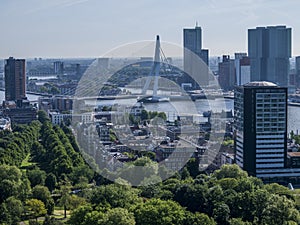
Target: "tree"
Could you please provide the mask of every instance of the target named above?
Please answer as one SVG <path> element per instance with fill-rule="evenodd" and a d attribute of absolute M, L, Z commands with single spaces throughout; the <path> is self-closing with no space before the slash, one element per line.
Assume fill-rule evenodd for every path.
<path fill-rule="evenodd" d="M 51 193 L 55 188 L 57 181 L 56 177 L 53 173 L 49 173 L 46 178 L 45 181 L 45 186 L 48 187 L 48 188 Z"/>
<path fill-rule="evenodd" d="M 273 184 L 267 184 L 263 187 L 270 193 L 277 194 L 281 196 L 283 195 L 290 199 L 293 199 L 293 194 L 291 190 L 284 186 L 280 185 L 276 183 L 271 183 Z"/>
<path fill-rule="evenodd" d="M 160 112 L 156 115 L 165 121 L 167 120 L 167 116 L 166 116 L 165 112 Z"/>
<path fill-rule="evenodd" d="M 70 205 L 71 197 L 70 193 L 71 189 L 71 186 L 68 184 L 64 184 L 66 185 L 61 185 L 60 188 L 61 198 L 59 200 L 59 205 L 63 206 L 64 208 L 64 218 L 68 217 L 67 216 L 66 212 Z"/>
<path fill-rule="evenodd" d="M 161 186 L 157 184 L 155 184 L 151 185 L 141 186 L 138 188 L 142 190 L 141 195 L 142 197 L 149 198 L 157 197 L 161 192 Z"/>
<path fill-rule="evenodd" d="M 158 178 L 154 175 L 157 175 L 158 171 L 158 164 L 147 157 L 141 157 L 143 158 L 139 158 L 133 162 L 125 164 L 127 165 L 123 168 L 118 175 L 120 177 L 126 180 L 135 185 L 139 185 L 143 183 L 144 185 L 148 185 L 152 183 L 153 179 L 151 178 Z M 148 181 L 148 183 L 145 182 Z"/>
<path fill-rule="evenodd" d="M 254 215 L 256 220 L 258 224 L 261 224 L 262 219 L 263 215 L 263 213 L 269 202 L 271 195 L 270 193 L 263 189 L 257 189 L 253 194 L 253 199 L 255 210 Z"/>
<path fill-rule="evenodd" d="M 191 176 L 194 178 L 199 174 L 199 164 L 198 160 L 194 159 L 196 158 L 192 158 L 187 162 L 186 167 L 188 170 Z"/>
<path fill-rule="evenodd" d="M 39 110 L 37 114 L 38 115 L 38 119 L 42 124 L 46 121 L 50 121 L 50 120 L 47 114 L 44 110 Z"/>
<path fill-rule="evenodd" d="M 32 198 L 40 200 L 44 203 L 47 210 L 47 214 L 52 214 L 54 210 L 54 201 L 51 196 L 51 194 L 47 187 L 39 185 L 36 185 L 32 190 Z"/>
<path fill-rule="evenodd" d="M 14 197 L 10 197 L 8 198 L 7 198 L 0 209 L 2 212 L 2 213 L 6 214 L 6 219 L 3 221 L 2 222 L 5 222 L 9 224 L 18 224 L 19 221 L 23 212 L 23 206 L 22 202 Z M 0 215 L 0 222 L 1 224 L 1 220 L 2 220 Z"/>
<path fill-rule="evenodd" d="M 294 139 L 295 134 L 293 130 L 290 132 L 290 138 L 293 139 Z"/>
<path fill-rule="evenodd" d="M 94 211 L 90 212 L 87 212 L 83 218 L 84 218 L 81 224 L 79 225 L 92 225 L 90 224 L 97 225 L 106 225 L 108 220 L 108 216 L 107 215 L 105 211 L 105 213 L 101 211 Z M 71 224 L 73 225 L 73 223 L 69 223 Z"/>
<path fill-rule="evenodd" d="M 70 209 L 73 209 L 71 210 L 78 208 L 80 206 L 82 206 L 86 204 L 86 199 L 73 194 L 74 195 L 70 195 L 69 201 L 69 205 Z"/>
<path fill-rule="evenodd" d="M 1 203 L 6 199 L 11 196 L 16 196 L 16 198 L 19 194 L 20 189 L 22 182 L 21 178 L 22 176 L 21 171 L 15 166 L 1 165 L 0 168 L 0 193 L 0 203 Z"/>
<path fill-rule="evenodd" d="M 46 177 L 46 175 L 45 171 L 38 169 L 40 168 L 35 168 L 35 169 L 27 171 L 27 175 L 29 180 L 31 184 L 31 187 L 33 187 L 37 185 L 44 185 Z"/>
<path fill-rule="evenodd" d="M 141 121 L 147 121 L 149 118 L 148 112 L 146 110 L 142 110 L 141 112 L 141 116 L 139 117 L 141 117 Z"/>
<path fill-rule="evenodd" d="M 190 174 L 187 168 L 185 167 L 184 167 L 181 172 L 181 179 L 184 180 L 190 178 L 191 178 Z"/>
<path fill-rule="evenodd" d="M 72 174 L 70 176 L 74 184 L 80 183 L 81 177 L 85 177 L 88 183 L 93 177 L 94 173 L 95 172 L 86 165 L 81 165 L 75 168 L 74 167 Z"/>
<path fill-rule="evenodd" d="M 213 210 L 213 216 L 217 223 L 220 224 L 224 225 L 228 224 L 228 222 L 230 214 L 230 210 L 228 206 L 224 203 L 218 203 Z"/>
<path fill-rule="evenodd" d="M 10 224 L 12 223 L 10 214 L 5 203 L 1 203 L 3 204 L 0 204 L 0 224 L 6 225 L 4 224 Z"/>
<path fill-rule="evenodd" d="M 85 221 L 86 218 L 85 218 L 87 214 L 92 212 L 93 210 L 91 206 L 92 205 L 84 205 L 72 211 L 71 216 L 68 222 L 68 224 L 73 225 L 83 225 Z M 92 224 L 97 224 L 95 223 L 89 223 Z M 98 219 L 97 217 L 97 219 L 96 222 Z"/>
<path fill-rule="evenodd" d="M 300 215 L 299 211 L 295 209 L 294 202 L 293 202 L 285 197 L 287 196 L 280 196 L 272 194 L 267 205 L 262 214 L 262 224 L 285 224 L 290 221 L 295 223 L 300 224 Z"/>
<path fill-rule="evenodd" d="M 127 209 L 119 208 L 113 208 L 107 212 L 107 221 L 102 225 L 134 225 L 136 224 L 135 219 L 133 213 L 129 212 L 128 211 Z"/>
<path fill-rule="evenodd" d="M 238 165 L 234 164 L 235 165 L 228 165 L 226 164 L 222 166 L 221 169 L 217 170 L 213 173 L 213 177 L 216 177 L 217 179 L 228 178 L 237 178 L 235 179 L 245 178 L 247 177 L 247 173 L 241 169 Z"/>
<path fill-rule="evenodd" d="M 23 202 L 25 202 L 25 200 L 29 197 L 31 193 L 31 189 L 30 182 L 25 173 L 23 173 L 21 179 L 21 184 L 19 188 L 18 194 L 18 198 Z"/>
<path fill-rule="evenodd" d="M 137 189 L 132 188 L 129 186 L 114 184 L 104 186 L 100 186 L 94 189 L 91 194 L 90 199 L 91 203 L 96 205 L 100 204 L 105 205 L 109 205 L 113 208 L 119 207 L 122 208 L 129 208 L 132 204 L 137 203 L 142 201 L 142 200 L 138 195 L 140 191 Z"/>
<path fill-rule="evenodd" d="M 47 211 L 43 202 L 37 199 L 30 199 L 26 200 L 26 207 L 27 213 L 28 211 L 30 215 L 37 220 L 38 217 L 46 215 Z"/>
<path fill-rule="evenodd" d="M 197 211 L 204 212 L 204 208 L 206 208 L 207 201 L 206 197 L 207 195 L 208 189 L 206 185 L 183 184 L 182 184 L 177 186 L 178 187 L 174 195 L 174 200 L 178 202 L 181 206 L 186 207 L 188 211 L 195 212 Z"/>
<path fill-rule="evenodd" d="M 229 220 L 229 224 L 232 225 L 250 225 L 253 223 L 249 222 L 245 222 L 240 218 L 233 218 Z"/>
<path fill-rule="evenodd" d="M 158 199 L 150 199 L 144 203 L 140 203 L 135 206 L 133 210 L 136 220 L 136 224 L 139 225 L 183 225 L 185 220 L 185 214 L 186 212 L 183 207 L 182 207 L 177 203 L 173 201 L 169 200 L 166 201 Z"/>
<path fill-rule="evenodd" d="M 190 225 L 216 225 L 216 222 L 211 218 L 207 215 L 203 213 L 197 213 L 199 212 L 193 213 L 191 213 L 187 212 L 185 224 Z"/>

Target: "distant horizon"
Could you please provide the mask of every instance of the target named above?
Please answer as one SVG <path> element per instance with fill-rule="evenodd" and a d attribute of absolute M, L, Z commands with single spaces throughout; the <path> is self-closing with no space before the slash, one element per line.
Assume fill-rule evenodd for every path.
<path fill-rule="evenodd" d="M 0 58 L 1 61 L 3 61 L 9 58 L 10 57 L 12 57 L 16 59 L 22 59 L 35 61 L 35 58 L 36 58 L 36 61 L 40 61 L 38 60 L 41 58 L 41 60 L 88 60 L 101 58 L 105 58 L 124 59 L 131 59 L 140 58 L 138 57 L 100 57 L 102 56 L 94 57 L 55 57 L 21 57 L 10 56 L 6 58 Z M 224 55 L 212 55 L 214 56 L 209 56 L 209 58 L 213 58 L 217 59 L 218 58 L 222 59 L 222 56 Z M 175 57 L 169 56 L 173 59 L 183 59 L 183 56 L 173 56 Z M 294 55 L 296 56 L 291 56 L 290 60 L 292 60 L 299 56 L 300 56 L 300 55 Z M 234 53 L 233 55 L 229 55 L 231 59 L 234 59 Z M 241 52 L 235 52 L 238 53 L 243 53 Z M 224 54 L 227 55 L 229 54 Z"/>

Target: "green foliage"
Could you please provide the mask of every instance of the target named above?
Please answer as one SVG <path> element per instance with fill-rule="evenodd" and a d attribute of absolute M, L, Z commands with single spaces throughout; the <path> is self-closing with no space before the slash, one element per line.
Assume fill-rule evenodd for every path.
<path fill-rule="evenodd" d="M 39 124 L 36 120 L 29 125 L 20 125 L 15 127 L 13 132 L 6 133 L 6 132 L 2 133 L 0 140 L 0 164 L 12 165 L 21 166 L 22 161 L 24 160 L 30 151 L 33 143 L 38 139 Z"/>
<path fill-rule="evenodd" d="M 45 171 L 40 170 L 39 168 L 37 168 L 27 171 L 27 176 L 31 184 L 31 187 L 33 187 L 37 185 L 44 185 L 46 177 L 46 175 Z"/>
<path fill-rule="evenodd" d="M 64 207 L 64 217 L 66 218 L 67 214 L 66 216 L 66 210 L 70 208 L 71 204 L 71 194 L 70 196 L 71 186 L 67 183 L 65 184 L 61 184 L 60 187 L 60 194 L 61 196 L 59 200 L 59 205 Z"/>
<path fill-rule="evenodd" d="M 54 190 L 57 183 L 57 179 L 55 175 L 53 173 L 49 173 L 46 178 L 45 181 L 45 185 L 49 190 L 51 192 Z"/>
<path fill-rule="evenodd" d="M 190 174 L 187 168 L 185 167 L 184 167 L 181 172 L 181 179 L 185 180 L 186 179 L 191 178 Z"/>
<path fill-rule="evenodd" d="M 86 215 L 87 215 L 93 211 L 91 205 L 85 205 L 78 208 L 73 211 L 72 212 L 70 219 L 68 220 L 68 224 L 73 225 L 83 225 L 86 220 L 87 220 Z M 96 221 L 99 219 L 97 218 L 96 218 L 95 223 L 89 223 L 92 224 L 97 224 Z M 91 217 L 94 218 L 95 216 Z M 92 216 L 87 216 L 90 217 Z"/>
<path fill-rule="evenodd" d="M 296 144 L 300 144 L 300 135 L 293 135 L 293 137 L 292 137 L 295 141 Z"/>
<path fill-rule="evenodd" d="M 32 189 L 32 198 L 40 200 L 43 202 L 47 210 L 47 214 L 52 214 L 54 210 L 54 201 L 51 196 L 50 192 L 47 187 L 38 185 Z"/>
<path fill-rule="evenodd" d="M 74 168 L 72 174 L 70 174 L 70 177 L 74 184 L 76 184 L 80 183 L 82 177 L 86 178 L 87 182 L 91 181 L 94 175 L 94 173 L 92 169 L 86 165 L 84 164 L 83 164 L 79 166 Z"/>
<path fill-rule="evenodd" d="M 146 110 L 142 110 L 141 115 L 142 116 L 140 116 L 142 121 L 147 121 L 149 119 L 149 115 L 147 111 Z"/>
<path fill-rule="evenodd" d="M 153 184 L 153 185 L 140 186 L 139 189 L 141 190 L 141 194 L 139 194 L 143 197 L 148 198 L 158 197 L 160 194 L 162 190 L 161 189 L 161 185 L 157 184 Z"/>
<path fill-rule="evenodd" d="M 228 206 L 224 203 L 219 203 L 221 204 L 216 204 L 216 205 L 213 210 L 213 216 L 215 220 L 218 224 L 222 224 L 223 225 L 228 224 L 228 222 L 230 215 L 230 210 Z"/>
<path fill-rule="evenodd" d="M 41 128 L 41 143 L 34 142 L 34 144 L 32 153 L 35 160 L 39 162 L 42 169 L 49 173 L 53 173 L 56 177 L 60 177 L 64 174 L 70 175 L 75 167 L 78 167 L 84 165 L 84 162 L 82 157 L 77 149 L 75 150 L 73 146 L 77 145 L 70 142 L 70 138 L 65 133 L 59 126 L 53 126 L 49 121 L 45 121 Z M 67 130 L 66 128 L 63 129 Z"/>
<path fill-rule="evenodd" d="M 247 177 L 247 173 L 239 168 L 239 166 L 235 164 L 234 165 L 230 165 L 224 164 L 221 169 L 214 172 L 212 176 L 218 179 L 227 178 L 233 178 L 238 179 L 243 177 L 245 178 Z"/>
<path fill-rule="evenodd" d="M 73 210 L 73 209 L 77 209 L 80 206 L 87 204 L 86 201 L 86 199 L 73 194 L 72 196 L 71 194 L 68 200 L 68 202 L 69 208 Z"/>
<path fill-rule="evenodd" d="M 23 206 L 22 202 L 14 197 L 10 197 L 5 200 L 5 201 L 0 207 L 0 223 L 3 222 L 7 223 L 8 224 L 17 224 L 20 220 L 21 217 L 23 213 Z"/>
<path fill-rule="evenodd" d="M 67 224 L 78 225 L 91 225 L 89 224 L 98 225 L 135 225 L 135 219 L 133 213 L 129 212 L 127 209 L 121 208 L 114 208 L 112 209 L 108 208 L 95 211 L 94 212 L 90 206 L 83 206 L 73 211 L 70 219 Z"/>
<path fill-rule="evenodd" d="M 213 218 L 211 218 L 205 214 L 204 213 L 200 213 L 196 212 L 197 213 L 191 213 L 187 212 L 185 224 L 190 225 L 216 225 L 216 223 Z"/>
<path fill-rule="evenodd" d="M 232 225 L 250 225 L 253 223 L 249 222 L 245 222 L 240 218 L 232 218 L 231 220 L 230 218 L 229 224 Z"/>
<path fill-rule="evenodd" d="M 26 210 L 29 215 L 37 219 L 38 217 L 46 215 L 47 211 L 43 202 L 37 199 L 30 199 L 26 200 Z"/>
<path fill-rule="evenodd" d="M 268 203 L 263 211 L 262 216 L 262 223 L 265 224 L 283 224 L 289 221 L 294 222 L 298 224 L 300 224 L 300 213 L 294 207 L 294 202 L 288 199 L 284 196 L 280 196 L 272 194 L 269 201 L 269 205 Z"/>
<path fill-rule="evenodd" d="M 118 173 L 118 177 L 133 183 L 134 185 L 138 184 L 147 185 L 161 181 L 159 177 L 157 176 L 158 174 L 158 164 L 147 157 L 141 157 L 143 158 L 139 158 L 133 162 L 129 163 L 127 163 L 123 169 L 119 172 Z"/>
<path fill-rule="evenodd" d="M 109 210 L 106 215 L 107 215 L 107 220 L 103 222 L 103 225 L 117 225 L 115 224 L 122 225 L 134 225 L 136 224 L 135 219 L 133 213 L 129 212 L 127 209 L 119 208 L 114 208 L 110 210 Z"/>
<path fill-rule="evenodd" d="M 112 185 L 101 186 L 94 189 L 90 198 L 90 202 L 93 204 L 109 205 L 113 208 L 119 207 L 124 208 L 128 208 L 133 204 L 141 201 L 141 200 L 138 195 L 139 194 L 139 190 L 138 189 L 134 189 L 129 186 L 120 185 L 116 184 L 110 184 Z"/>
<path fill-rule="evenodd" d="M 51 121 L 50 120 L 47 114 L 44 110 L 39 110 L 37 114 L 38 115 L 38 119 L 42 124 L 47 121 Z"/>
<path fill-rule="evenodd" d="M 268 184 L 263 187 L 269 192 L 275 194 L 281 195 L 281 196 L 283 195 L 287 197 L 288 198 L 293 199 L 293 194 L 291 190 L 286 187 L 283 186 L 276 183 L 271 183 L 273 184 Z"/>
<path fill-rule="evenodd" d="M 222 145 L 227 147 L 232 146 L 234 145 L 234 141 L 232 140 L 224 140 L 222 144 Z"/>
<path fill-rule="evenodd" d="M 102 178 L 101 186 L 93 187 L 88 184 L 94 179 L 99 183 L 98 176 L 85 163 L 71 130 L 64 125 L 54 126 L 44 117 L 42 126 L 38 120 L 28 125 L 16 126 L 13 132 L 0 131 L 0 224 L 16 224 L 26 216 L 36 218 L 53 212 L 54 202 L 50 194 L 55 188 L 59 188 L 58 205 L 63 206 L 65 210 L 71 210 L 71 217 L 68 224 L 125 224 L 185 224 L 189 225 L 204 224 L 212 225 L 217 224 L 239 225 L 262 224 L 300 224 L 300 215 L 295 203 L 298 197 L 295 193 L 278 184 L 272 184 L 264 185 L 259 178 L 250 177 L 236 165 L 226 165 L 210 175 L 199 174 L 196 160 L 191 159 L 180 173 L 176 173 L 173 177 L 162 182 L 158 175 L 163 174 L 167 175 L 169 172 L 152 160 L 153 154 L 143 151 L 132 154 L 140 156 L 138 160 L 126 164 L 124 168 L 113 175 L 115 180 L 125 185 L 113 184 Z M 47 216 L 43 224 L 61 224 L 61 222 Z M 137 188 L 130 187 L 126 181 L 132 179 L 143 186 Z M 20 169 L 21 163 L 25 158 L 30 159 L 30 163 Z M 74 188 L 78 188 L 82 191 L 76 195 L 70 193 Z M 149 119 L 155 117 L 160 113 L 149 113 Z M 134 178 L 135 174 L 141 175 Z"/>
<path fill-rule="evenodd" d="M 184 183 L 179 185 L 178 185 L 177 189 L 174 195 L 174 200 L 181 204 L 182 206 L 186 207 L 189 211 L 194 212 L 198 211 L 203 212 L 205 212 L 205 208 L 207 204 L 207 199 L 208 191 L 207 186 L 203 185 L 186 184 Z"/>
<path fill-rule="evenodd" d="M 12 196 L 18 197 L 20 193 L 19 192 L 21 188 L 22 184 L 22 178 L 21 180 L 22 175 L 21 172 L 16 166 L 0 165 L 0 194 L 0 204 L 8 198 Z"/>
<path fill-rule="evenodd" d="M 199 173 L 199 162 L 194 158 L 192 158 L 187 162 L 186 167 L 192 177 L 195 178 Z"/>
<path fill-rule="evenodd" d="M 135 216 L 136 222 L 137 225 L 183 225 L 185 220 L 185 211 L 183 207 L 182 207 L 177 203 L 173 201 L 169 200 L 166 201 L 158 199 L 151 199 L 143 203 L 141 203 L 137 204 L 133 210 Z"/>

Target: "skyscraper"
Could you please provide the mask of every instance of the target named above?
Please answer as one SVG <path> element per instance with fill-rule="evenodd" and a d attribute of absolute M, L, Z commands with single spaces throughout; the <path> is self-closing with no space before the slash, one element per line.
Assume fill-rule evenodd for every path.
<path fill-rule="evenodd" d="M 234 60 L 229 58 L 231 57 L 228 55 L 223 55 L 222 62 L 221 61 L 218 65 L 218 72 L 219 76 L 218 78 L 220 87 L 225 90 L 232 90 L 235 84 L 235 67 Z"/>
<path fill-rule="evenodd" d="M 209 51 L 206 49 L 202 49 L 202 29 L 196 25 L 196 27 L 194 28 L 187 28 L 183 30 L 184 53 L 184 71 L 193 76 L 194 77 L 200 77 L 198 83 L 205 85 L 209 84 L 208 83 L 208 67 L 207 69 L 208 63 Z M 203 64 L 199 63 L 199 59 L 196 59 L 195 55 L 201 58 L 204 63 Z"/>
<path fill-rule="evenodd" d="M 243 85 L 250 82 L 250 60 L 246 53 L 235 53 L 235 61 L 234 59 L 235 65 L 235 71 L 236 81 L 236 85 Z"/>
<path fill-rule="evenodd" d="M 295 79 L 296 87 L 299 88 L 300 86 L 300 56 L 297 56 L 295 60 L 295 72 L 296 76 Z"/>
<path fill-rule="evenodd" d="M 267 27 L 258 27 L 255 29 L 248 29 L 248 54 L 250 58 L 251 72 L 251 81 L 268 81 L 273 82 L 281 86 L 288 86 L 289 59 L 291 56 L 291 28 L 286 28 L 286 26 L 269 26 Z"/>
<path fill-rule="evenodd" d="M 63 74 L 64 72 L 64 62 L 60 61 L 55 61 L 53 64 L 54 68 L 53 66 L 54 70 L 54 73 L 57 74 Z"/>
<path fill-rule="evenodd" d="M 235 131 L 235 143 L 236 163 L 251 175 L 263 178 L 269 177 L 284 176 L 278 174 L 287 171 L 283 170 L 286 166 L 287 150 L 287 88 L 277 86 L 276 84 L 269 82 L 249 82 L 251 83 L 236 87 L 234 99 Z M 288 176 L 289 174 L 284 175 Z"/>
<path fill-rule="evenodd" d="M 5 71 L 5 100 L 8 101 L 15 101 L 22 100 L 26 98 L 25 87 L 26 78 L 25 67 L 25 59 L 15 59 L 11 56 L 10 58 L 6 60 L 4 71 Z"/>

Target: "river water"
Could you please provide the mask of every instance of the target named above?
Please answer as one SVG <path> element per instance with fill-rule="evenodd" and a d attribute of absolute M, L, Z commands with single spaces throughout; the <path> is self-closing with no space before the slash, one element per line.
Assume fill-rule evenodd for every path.
<path fill-rule="evenodd" d="M 145 104 L 146 109 L 152 111 L 161 111 L 166 113 L 169 119 L 173 120 L 178 115 L 193 115 L 195 120 L 200 120 L 198 121 L 204 120 L 195 114 L 200 114 L 201 116 L 203 112 L 210 110 L 216 111 L 229 110 L 233 110 L 233 100 L 229 99 L 216 99 L 208 101 L 207 100 L 187 101 L 164 102 L 158 103 Z M 288 131 L 292 130 L 300 133 L 300 107 L 292 106 L 288 106 Z M 136 104 L 136 99 L 121 99 L 123 100 L 110 101 L 99 101 L 98 104 L 104 104 L 102 105 L 109 104 L 120 103 L 120 101 L 124 104 L 132 106 Z M 35 95 L 27 94 L 28 99 L 31 101 L 36 101 L 39 96 Z M 2 102 L 4 99 L 4 91 L 0 91 L 0 101 Z"/>

